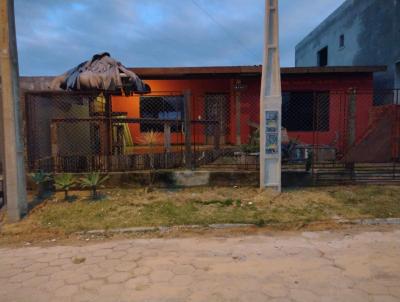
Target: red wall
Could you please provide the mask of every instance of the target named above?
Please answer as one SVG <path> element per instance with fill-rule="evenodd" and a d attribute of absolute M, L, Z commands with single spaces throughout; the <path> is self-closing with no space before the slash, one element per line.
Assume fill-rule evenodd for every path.
<path fill-rule="evenodd" d="M 366 73 L 358 73 L 354 74 L 347 74 L 289 75 L 282 75 L 282 91 L 330 91 L 330 116 L 329 131 L 318 131 L 314 141 L 313 132 L 302 131 L 290 132 L 288 134 L 290 138 L 297 139 L 301 142 L 310 144 L 316 141 L 320 144 L 331 144 L 336 140 L 338 135 L 345 135 L 346 126 L 345 121 L 348 97 L 345 92 L 352 88 L 358 91 L 356 100 L 356 138 L 360 137 L 368 125 L 369 115 L 370 110 L 373 104 L 373 98 L 371 92 L 373 85 L 373 79 L 372 74 Z M 242 97 L 242 125 L 245 125 L 249 119 L 255 122 L 259 123 L 259 105 L 257 97 L 260 92 L 260 80 L 247 80 L 246 82 L 248 88 Z M 242 127 L 242 142 L 247 140 L 250 134 L 250 127 Z"/>
<path fill-rule="evenodd" d="M 344 135 L 344 120 L 346 104 L 346 98 L 343 93 L 351 88 L 358 90 L 371 90 L 373 78 L 371 73 L 330 73 L 322 74 L 300 74 L 282 75 L 282 91 L 330 91 L 330 120 L 329 131 L 319 132 L 317 136 L 319 144 L 330 144 L 336 139 L 337 135 Z M 227 143 L 236 144 L 235 92 L 232 87 L 235 79 L 201 79 L 169 80 L 145 80 L 152 87 L 152 95 L 161 95 L 182 94 L 184 90 L 190 90 L 192 97 L 193 119 L 204 119 L 204 93 L 228 93 L 230 97 L 228 134 L 225 139 Z M 246 85 L 241 95 L 241 143 L 247 143 L 252 129 L 248 122 L 259 123 L 259 115 L 260 77 L 242 77 L 242 84 Z M 369 112 L 372 105 L 372 94 L 367 93 L 357 96 L 356 124 L 357 136 L 360 136 L 368 124 Z M 131 97 L 113 97 L 113 111 L 127 112 L 129 117 L 139 117 L 139 96 L 135 95 Z M 295 138 L 304 143 L 310 143 L 314 141 L 312 132 L 288 132 L 289 138 Z M 205 143 L 204 126 L 199 125 L 193 128 L 196 143 Z M 130 129 L 135 143 L 139 142 L 141 134 L 139 124 L 130 124 Z M 182 134 L 172 133 L 172 143 L 183 143 Z"/>
<path fill-rule="evenodd" d="M 316 138 L 318 144 L 330 144 L 346 135 L 346 127 L 345 123 L 347 115 L 348 97 L 345 92 L 349 91 L 349 89 L 353 89 L 365 92 L 357 95 L 356 102 L 356 138 L 360 137 L 368 125 L 369 116 L 369 112 L 373 104 L 373 98 L 370 92 L 373 87 L 373 79 L 372 74 L 362 73 L 356 74 L 327 74 L 318 76 L 314 75 L 305 76 L 301 78 L 288 77 L 283 81 L 282 86 L 283 91 L 299 91 L 303 90 L 318 91 L 330 91 L 330 116 L 329 131 L 319 132 Z M 294 138 L 298 137 L 304 143 L 313 143 L 312 132 L 293 132 L 288 135 Z"/>

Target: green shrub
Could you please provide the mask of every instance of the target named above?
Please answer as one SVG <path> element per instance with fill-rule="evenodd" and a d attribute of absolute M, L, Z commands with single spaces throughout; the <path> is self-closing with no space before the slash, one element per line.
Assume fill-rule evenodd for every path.
<path fill-rule="evenodd" d="M 251 133 L 248 144 L 244 144 L 241 146 L 242 152 L 247 153 L 245 154 L 252 153 L 258 153 L 260 149 L 260 134 L 259 129 L 258 129 Z"/>
<path fill-rule="evenodd" d="M 42 198 L 44 194 L 46 184 L 52 180 L 52 176 L 50 173 L 46 173 L 42 171 L 44 170 L 38 170 L 40 171 L 31 174 L 31 177 L 37 186 L 37 196 L 40 198 Z"/>
<path fill-rule="evenodd" d="M 64 199 L 67 200 L 69 199 L 68 193 L 71 188 L 76 182 L 76 180 L 73 175 L 69 173 L 65 173 L 65 174 L 58 175 L 54 177 L 55 185 L 56 189 L 64 191 Z"/>
<path fill-rule="evenodd" d="M 90 188 L 92 192 L 91 199 L 95 200 L 99 198 L 97 190 L 105 181 L 109 179 L 108 175 L 103 176 L 98 172 L 91 172 L 91 173 L 80 179 L 81 187 L 84 188 Z"/>

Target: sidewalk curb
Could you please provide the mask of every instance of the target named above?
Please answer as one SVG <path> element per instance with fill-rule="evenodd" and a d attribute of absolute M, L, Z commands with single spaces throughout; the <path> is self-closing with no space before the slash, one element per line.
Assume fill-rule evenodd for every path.
<path fill-rule="evenodd" d="M 376 218 L 372 219 L 361 219 L 347 220 L 343 220 L 338 223 L 342 224 L 347 224 L 366 225 L 400 225 L 400 218 Z"/>
<path fill-rule="evenodd" d="M 93 230 L 77 232 L 76 234 L 81 235 L 95 235 L 108 234 L 129 233 L 139 233 L 154 232 L 158 231 L 165 232 L 169 231 L 173 229 L 180 229 L 184 230 L 193 229 L 227 229 L 238 228 L 255 227 L 255 224 L 211 224 L 209 225 L 182 225 L 170 226 L 148 227 L 133 227 L 129 228 L 103 229 Z"/>
<path fill-rule="evenodd" d="M 77 232 L 76 234 L 81 235 L 92 235 L 113 234 L 134 233 L 161 232 L 167 232 L 174 229 L 188 230 L 191 229 L 227 229 L 238 228 L 259 227 L 255 224 L 236 224 L 228 223 L 226 224 L 195 225 L 182 225 L 170 226 L 148 227 L 135 227 L 127 228 L 105 229 L 93 230 Z M 331 220 L 339 224 L 360 225 L 400 225 L 400 218 L 377 218 L 375 219 L 357 219 L 351 220 L 343 219 Z M 264 226 L 272 225 L 274 224 L 267 224 Z M 318 221 L 311 223 L 318 223 Z"/>

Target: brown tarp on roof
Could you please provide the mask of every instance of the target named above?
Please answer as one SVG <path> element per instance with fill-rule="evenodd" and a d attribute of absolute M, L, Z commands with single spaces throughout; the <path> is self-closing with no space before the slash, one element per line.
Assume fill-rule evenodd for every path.
<path fill-rule="evenodd" d="M 54 79 L 51 84 L 51 89 L 55 90 L 59 89 L 79 91 L 80 90 L 91 90 L 95 89 L 111 91 L 116 91 L 123 88 L 127 94 L 132 92 L 141 93 L 146 93 L 150 92 L 150 87 L 146 84 L 133 72 L 129 70 L 120 63 L 111 57 L 108 52 L 94 55 L 91 60 L 82 63 Z"/>

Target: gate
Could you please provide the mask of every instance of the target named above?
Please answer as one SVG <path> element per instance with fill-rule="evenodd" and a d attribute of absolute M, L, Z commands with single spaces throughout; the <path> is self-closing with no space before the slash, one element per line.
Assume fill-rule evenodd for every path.
<path fill-rule="evenodd" d="M 329 184 L 363 182 L 374 183 L 372 182 L 389 183 L 400 180 L 400 105 L 399 94 L 397 90 L 373 91 L 362 91 L 351 90 L 343 92 L 330 92 L 330 121 L 320 117 L 325 115 L 326 101 L 314 97 L 315 104 L 314 108 L 315 112 L 312 151 L 312 176 L 315 184 Z M 333 126 L 335 133 L 329 131 Z M 331 143 L 327 143 L 327 138 L 331 139 Z M 321 129 L 320 122 L 324 123 Z"/>

